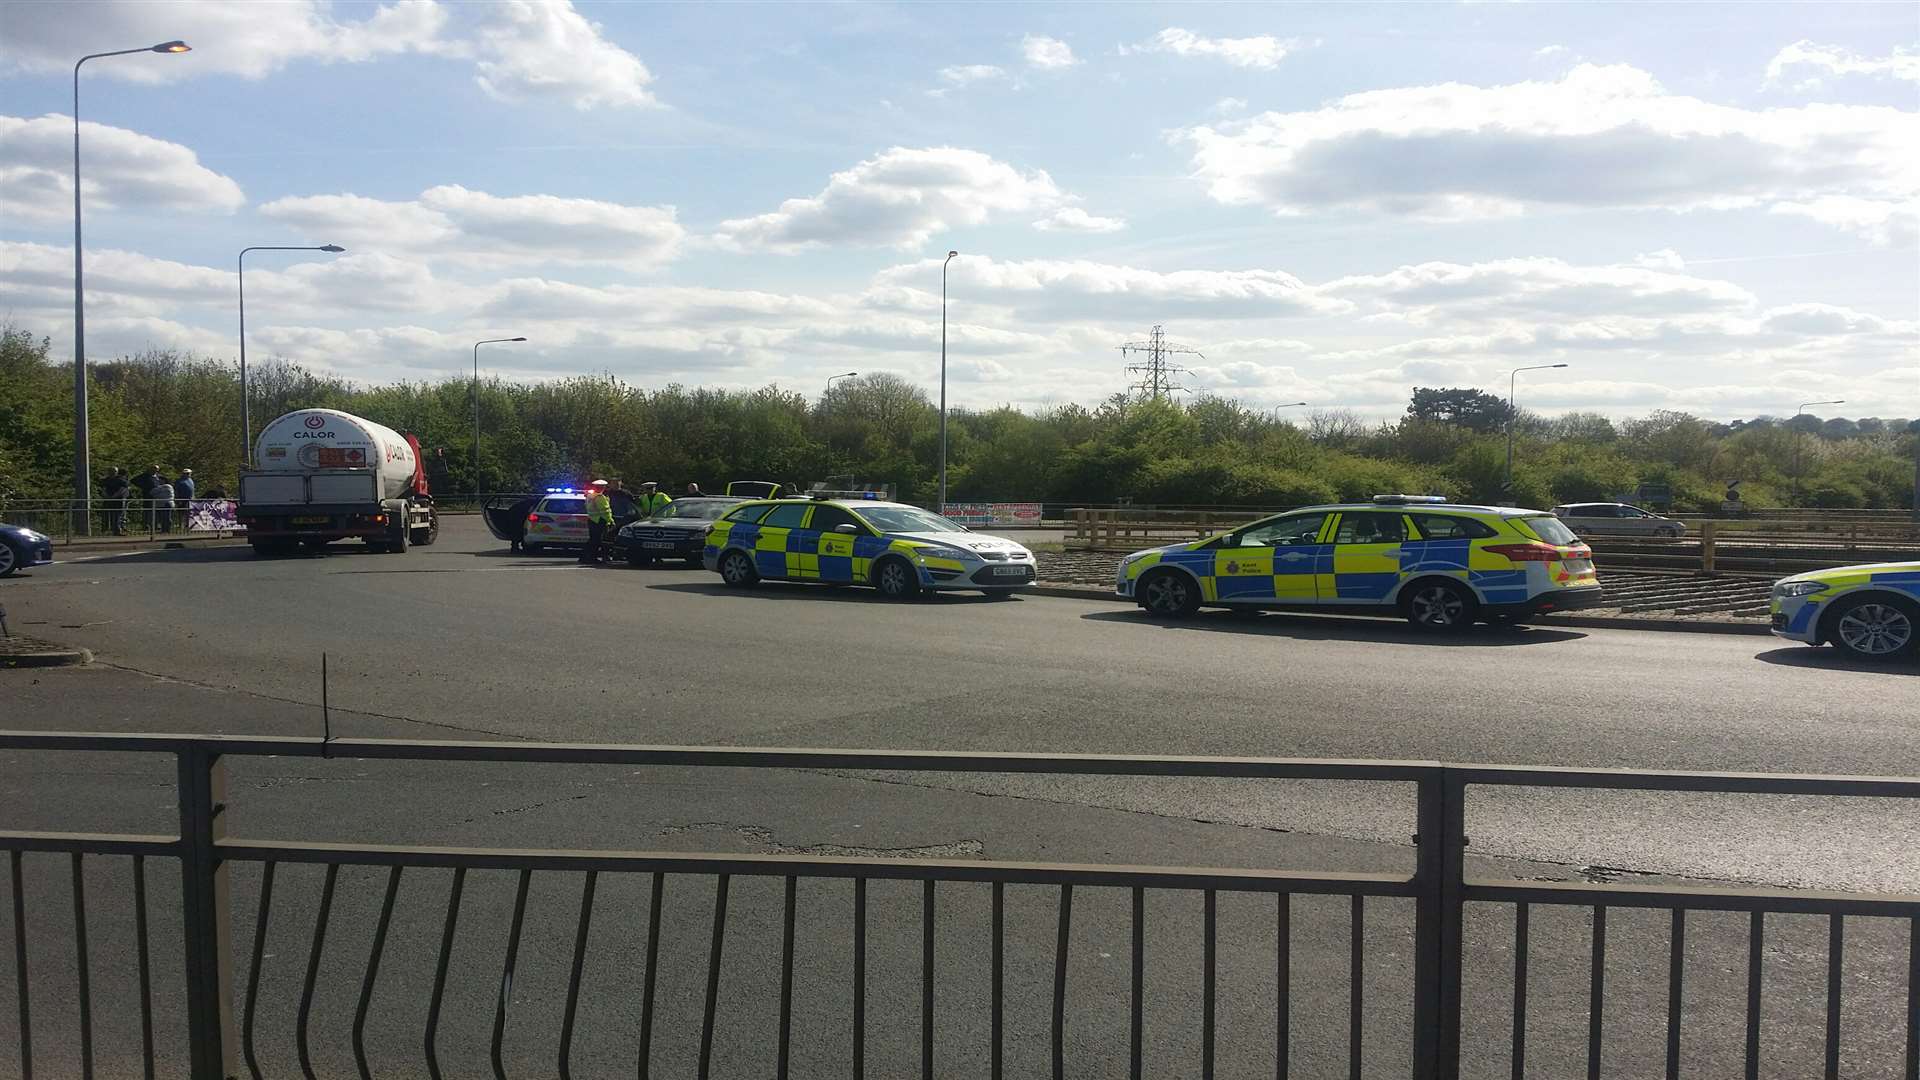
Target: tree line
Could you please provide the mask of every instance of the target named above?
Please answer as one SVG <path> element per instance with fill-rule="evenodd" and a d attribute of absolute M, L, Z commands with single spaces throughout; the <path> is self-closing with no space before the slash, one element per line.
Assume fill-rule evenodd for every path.
<path fill-rule="evenodd" d="M 1114 397 L 1093 406 L 1069 405 L 1031 412 L 1010 408 L 949 412 L 949 500 L 1283 507 L 1406 491 L 1537 506 L 1630 497 L 1654 484 L 1670 492 L 1677 511 L 1715 511 L 1730 480 L 1751 506 L 1912 507 L 1920 424 L 1903 418 L 1768 418 L 1722 423 L 1665 410 L 1619 422 L 1594 412 L 1513 416 L 1516 451 L 1512 488 L 1505 488 L 1507 407 L 1503 398 L 1474 388 L 1418 388 L 1401 417 L 1380 423 L 1343 410 L 1261 412 L 1219 395 L 1176 401 Z M 480 430 L 478 474 L 472 465 L 474 388 L 466 379 L 364 385 L 273 360 L 248 371 L 255 427 L 298 407 L 335 407 L 417 435 L 426 449 L 431 481 L 440 493 L 538 490 L 604 475 L 660 482 L 671 492 L 694 480 L 710 491 L 735 478 L 806 483 L 836 477 L 894 484 L 902 499 L 926 503 L 937 497 L 939 414 L 922 389 L 885 372 L 841 380 L 820 398 L 773 386 L 743 391 L 668 386 L 650 390 L 604 374 L 529 384 L 488 378 L 478 385 Z M 192 467 L 204 486 L 232 486 L 242 459 L 237 368 L 225 361 L 161 349 L 90 366 L 90 421 L 93 470 Z M 0 498 L 66 498 L 72 478 L 72 368 L 49 355 L 49 342 L 10 325 L 0 329 Z"/>

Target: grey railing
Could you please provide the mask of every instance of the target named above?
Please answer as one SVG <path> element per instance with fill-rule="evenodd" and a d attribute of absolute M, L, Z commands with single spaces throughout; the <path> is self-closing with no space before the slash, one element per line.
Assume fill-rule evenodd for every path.
<path fill-rule="evenodd" d="M 1000 1078 L 1007 1068 L 1007 886 L 1052 889 L 1052 973 L 1047 1031 L 1051 1075 L 1066 1074 L 1068 1028 L 1102 1002 L 1074 1001 L 1068 975 L 1076 890 L 1116 890 L 1131 903 L 1126 1059 L 1130 1076 L 1141 1077 L 1147 1025 L 1146 899 L 1165 890 L 1199 894 L 1199 1008 L 1175 1018 L 1197 1029 L 1200 1076 L 1216 1074 L 1220 895 L 1271 895 L 1277 1007 L 1267 1034 L 1275 1076 L 1286 1077 L 1295 1053 L 1291 919 L 1296 895 L 1347 898 L 1345 1048 L 1348 1076 L 1371 1076 L 1364 927 L 1369 899 L 1412 902 L 1410 1000 L 1402 1001 L 1413 1077 L 1446 1080 L 1460 1075 L 1463 1020 L 1462 975 L 1466 906 L 1491 903 L 1513 908 L 1510 1074 L 1525 1076 L 1529 1029 L 1530 915 L 1538 907 L 1591 910 L 1587 1075 L 1602 1076 L 1609 910 L 1638 908 L 1670 911 L 1665 1075 L 1680 1076 L 1688 912 L 1748 912 L 1744 1075 L 1760 1074 L 1766 918 L 1772 913 L 1828 916 L 1825 998 L 1819 1026 L 1791 1037 L 1825 1042 L 1825 1076 L 1840 1075 L 1844 933 L 1848 917 L 1904 920 L 1907 946 L 1903 1076 L 1920 1064 L 1920 896 L 1489 879 L 1466 874 L 1468 790 L 1483 787 L 1920 799 L 1920 779 L 1467 766 L 1428 762 L 713 748 L 0 732 L 0 751 L 155 754 L 175 759 L 177 835 L 0 831 L 0 849 L 8 852 L 19 1071 L 31 1078 L 50 1022 L 34 1020 L 36 980 L 52 966 L 76 1005 L 71 1034 L 83 1076 L 94 1071 L 95 1017 L 85 860 L 130 856 L 142 1067 L 156 1075 L 156 1025 L 187 1045 L 183 1074 L 204 1080 L 263 1072 L 256 1033 L 279 868 L 309 865 L 325 869 L 305 955 L 294 1040 L 302 1073 L 312 1077 L 311 1022 L 342 867 L 384 868 L 384 888 L 357 986 L 350 1041 L 359 1076 L 374 1075 L 365 1033 L 403 882 L 428 871 L 450 871 L 418 1057 L 386 1066 L 441 1077 L 441 1024 L 468 873 L 498 870 L 515 874 L 513 912 L 500 955 L 488 1050 L 494 1076 L 507 1076 L 503 1049 L 534 875 L 581 874 L 564 1008 L 555 1042 L 558 1076 L 570 1076 L 597 889 L 602 875 L 632 875 L 650 890 L 638 1013 L 638 1075 L 651 1071 L 662 956 L 670 944 L 661 920 L 667 878 L 712 882 L 711 914 L 702 917 L 705 952 L 696 1075 L 712 1074 L 733 878 L 770 878 L 782 885 L 777 1039 L 766 1049 L 776 1077 L 791 1073 L 797 897 L 803 880 L 842 880 L 851 887 L 851 979 L 839 1003 L 852 1051 L 836 1069 L 863 1077 L 869 1037 L 869 882 L 919 882 L 919 1063 L 922 1076 L 934 1076 L 937 985 L 936 950 L 938 885 L 968 883 L 990 888 L 988 1074 Z M 327 759 L 784 770 L 1386 782 L 1413 786 L 1417 827 L 1412 872 L 1341 872 L 810 855 L 431 847 L 242 839 L 228 835 L 227 758 L 269 756 Z M 179 904 L 162 925 L 178 931 L 181 985 L 158 1000 L 183 999 L 178 1033 L 156 1019 L 147 868 L 152 859 L 178 862 Z M 30 936 L 27 853 L 64 855 L 71 881 L 72 941 Z M 255 909 L 247 915 L 228 910 L 233 867 L 259 867 Z M 235 973 L 233 933 L 252 924 L 244 971 Z"/>

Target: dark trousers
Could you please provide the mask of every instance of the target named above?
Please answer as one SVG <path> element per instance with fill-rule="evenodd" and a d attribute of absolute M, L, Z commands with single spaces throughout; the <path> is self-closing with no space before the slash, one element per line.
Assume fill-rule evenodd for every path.
<path fill-rule="evenodd" d="M 580 561 L 584 563 L 594 563 L 603 560 L 602 547 L 607 525 L 597 521 L 588 521 L 588 540 Z"/>
<path fill-rule="evenodd" d="M 108 530 L 116 535 L 125 532 L 125 500 L 110 500 L 106 504 L 106 521 Z"/>

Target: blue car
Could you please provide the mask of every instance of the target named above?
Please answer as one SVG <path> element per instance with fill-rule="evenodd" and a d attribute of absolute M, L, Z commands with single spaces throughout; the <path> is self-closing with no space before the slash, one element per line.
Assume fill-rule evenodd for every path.
<path fill-rule="evenodd" d="M 0 523 L 0 577 L 10 576 L 20 568 L 53 563 L 52 542 L 49 537 L 27 527 Z"/>

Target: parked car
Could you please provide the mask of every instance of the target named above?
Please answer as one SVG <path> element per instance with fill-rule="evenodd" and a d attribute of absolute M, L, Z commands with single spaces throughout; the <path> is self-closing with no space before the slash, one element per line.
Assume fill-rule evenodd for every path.
<path fill-rule="evenodd" d="M 1551 512 L 1580 535 L 1621 535 L 1678 538 L 1687 532 L 1685 523 L 1624 503 L 1579 503 L 1554 506 Z"/>
<path fill-rule="evenodd" d="M 629 523 L 619 529 L 614 543 L 631 565 L 642 566 L 671 559 L 683 560 L 691 566 L 698 567 L 703 563 L 707 530 L 723 513 L 746 500 L 731 497 L 708 496 L 681 498 L 669 504 L 658 514 Z"/>
<path fill-rule="evenodd" d="M 1844 654 L 1858 660 L 1877 661 L 1913 654 L 1920 645 L 1920 561 L 1855 565 L 1804 573 L 1776 581 L 1771 593 L 1771 629 L 1776 635 L 1818 646 L 1830 642 Z"/>
<path fill-rule="evenodd" d="M 19 569 L 53 562 L 51 540 L 46 535 L 22 526 L 0 523 L 0 577 L 10 576 Z"/>

